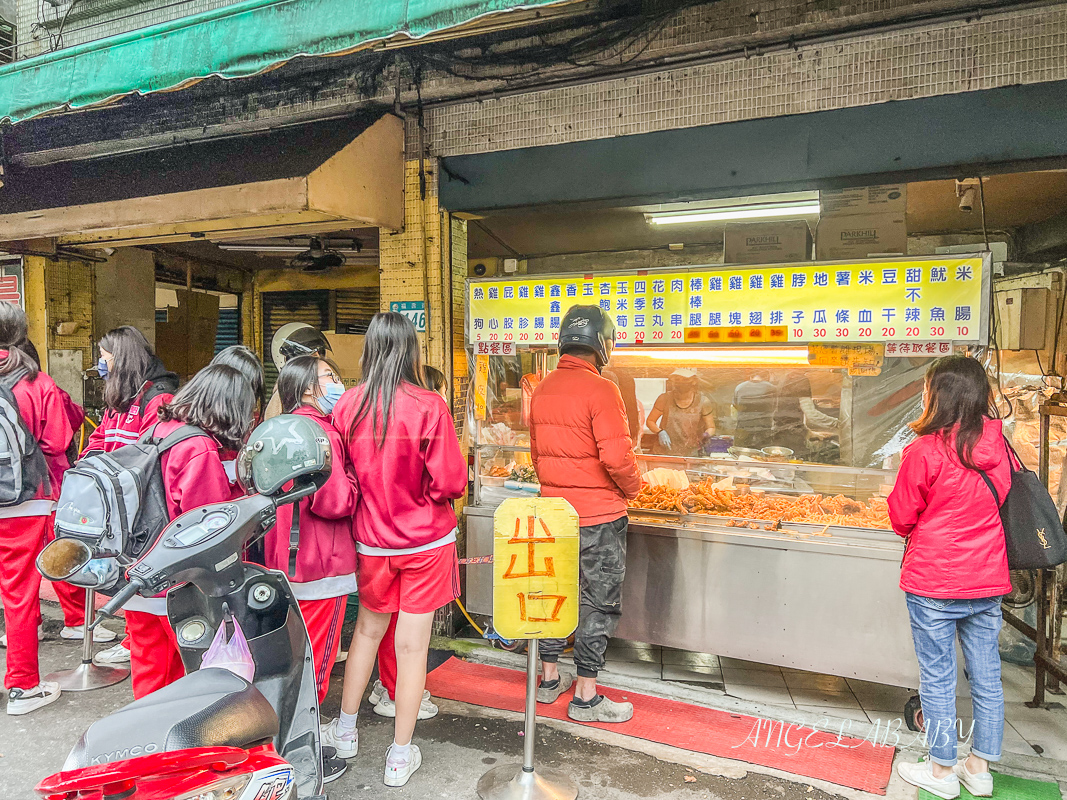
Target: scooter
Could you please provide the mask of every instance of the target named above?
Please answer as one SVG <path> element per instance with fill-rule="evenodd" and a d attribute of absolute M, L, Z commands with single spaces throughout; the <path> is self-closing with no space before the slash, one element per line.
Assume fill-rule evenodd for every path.
<path fill-rule="evenodd" d="M 81 798 L 152 800 L 290 800 L 324 797 L 317 694 L 311 648 L 303 620 L 285 574 L 240 560 L 245 547 L 273 527 L 278 505 L 297 502 L 322 486 L 330 474 L 329 442 L 302 417 L 282 416 L 261 425 L 242 454 L 250 484 L 261 493 L 192 510 L 171 521 L 148 551 L 125 572 L 129 582 L 98 612 L 98 619 L 114 615 L 134 594 L 151 597 L 167 591 L 168 614 L 188 675 L 90 726 L 68 757 L 62 771 L 40 782 L 36 792 L 50 800 Z M 230 613 L 241 624 L 256 666 L 252 684 L 226 669 L 201 668 L 202 657 Z M 93 549 L 79 539 L 56 539 L 43 563 L 68 578 L 93 561 Z M 253 463 L 258 453 L 292 446 L 301 441 L 300 457 L 257 470 Z M 289 541 L 295 548 L 295 529 Z"/>

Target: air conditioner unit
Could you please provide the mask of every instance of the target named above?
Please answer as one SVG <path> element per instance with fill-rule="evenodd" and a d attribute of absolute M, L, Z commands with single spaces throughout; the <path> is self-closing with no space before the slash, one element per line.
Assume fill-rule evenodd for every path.
<path fill-rule="evenodd" d="M 492 277 L 498 275 L 501 270 L 501 259 L 492 257 L 488 258 L 469 259 L 468 263 L 468 276 L 477 278 L 486 277 Z"/>

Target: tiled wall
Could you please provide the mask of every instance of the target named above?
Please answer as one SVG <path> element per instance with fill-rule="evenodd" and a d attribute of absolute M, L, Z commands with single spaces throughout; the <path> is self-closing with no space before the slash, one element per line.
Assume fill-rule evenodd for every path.
<path fill-rule="evenodd" d="M 429 152 L 440 155 L 478 153 L 864 105 L 902 99 L 1067 79 L 1067 4 L 1008 12 L 845 40 L 630 77 L 431 108 L 426 113 Z M 415 149 L 415 133 L 409 125 L 409 152 Z M 980 120 L 961 120 L 959 124 L 981 124 Z"/>

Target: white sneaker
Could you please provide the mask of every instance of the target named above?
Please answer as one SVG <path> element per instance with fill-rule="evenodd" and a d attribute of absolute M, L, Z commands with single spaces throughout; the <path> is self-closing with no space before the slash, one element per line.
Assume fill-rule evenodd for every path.
<path fill-rule="evenodd" d="M 130 651 L 125 648 L 121 643 L 111 647 L 96 654 L 93 659 L 94 663 L 100 666 L 130 664 Z M 101 629 L 97 628 L 94 633 Z"/>
<path fill-rule="evenodd" d="M 97 626 L 93 631 L 93 643 L 105 643 L 114 641 L 117 637 L 116 633 L 102 626 Z M 82 641 L 84 638 L 84 625 L 77 626 L 65 626 L 60 633 L 61 639 Z"/>
<path fill-rule="evenodd" d="M 388 696 L 384 686 L 381 680 L 376 680 L 373 685 L 368 699 L 371 705 L 377 705 L 383 696 L 387 697 Z"/>
<path fill-rule="evenodd" d="M 340 728 L 340 719 L 335 719 L 320 726 L 320 745 L 334 747 L 337 757 L 343 759 L 349 759 L 355 757 L 358 753 L 358 730 L 344 731 Z"/>
<path fill-rule="evenodd" d="M 335 661 L 337 664 L 346 662 L 348 657 L 348 651 L 340 651 Z"/>
<path fill-rule="evenodd" d="M 7 648 L 8 644 L 7 635 L 5 632 L 0 638 L 0 647 Z M 44 639 L 45 635 L 43 623 L 38 628 L 38 640 L 41 641 Z"/>
<path fill-rule="evenodd" d="M 973 774 L 966 768 L 966 759 L 957 762 L 954 768 L 955 774 L 964 787 L 975 797 L 991 797 L 993 792 L 993 776 L 988 772 Z"/>
<path fill-rule="evenodd" d="M 389 718 L 395 718 L 396 714 L 395 702 L 388 695 L 383 689 L 379 699 L 375 704 L 373 710 L 377 715 Z M 424 690 L 417 717 L 418 720 L 430 719 L 439 713 L 439 708 L 432 702 L 430 693 L 426 690 Z"/>
<path fill-rule="evenodd" d="M 53 702 L 61 696 L 61 690 L 58 683 L 49 681 L 43 681 L 36 687 L 28 690 L 16 689 L 11 689 L 8 696 L 7 715 L 24 715 Z"/>
<path fill-rule="evenodd" d="M 954 800 L 960 796 L 960 781 L 955 772 L 943 778 L 936 778 L 933 774 L 931 761 L 925 759 L 919 763 L 904 761 L 900 761 L 897 766 L 897 771 L 901 778 L 910 784 L 918 787 L 944 800 Z"/>
<path fill-rule="evenodd" d="M 410 759 L 405 762 L 393 760 L 391 755 L 392 751 L 392 744 L 387 755 L 384 777 L 384 784 L 389 787 L 401 787 L 405 785 L 413 773 L 420 767 L 422 762 L 420 749 L 415 745 L 411 745 Z"/>

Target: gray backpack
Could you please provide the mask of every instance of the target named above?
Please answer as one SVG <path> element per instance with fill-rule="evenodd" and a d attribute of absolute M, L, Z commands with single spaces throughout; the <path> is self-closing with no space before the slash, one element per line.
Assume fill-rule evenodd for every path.
<path fill-rule="evenodd" d="M 28 375 L 27 370 L 21 369 L 0 378 L 0 507 L 14 506 L 35 498 L 39 490 L 44 487 L 47 493 L 51 491 L 47 463 L 38 442 L 34 438 L 20 413 L 13 389 L 16 384 Z"/>
<path fill-rule="evenodd" d="M 118 558 L 128 564 L 137 559 L 153 544 L 170 520 L 161 468 L 161 457 L 168 449 L 190 438 L 209 435 L 196 426 L 184 425 L 161 440 L 155 437 L 155 425 L 136 443 L 123 446 L 109 453 L 98 453 L 85 457 L 64 474 L 55 520 L 56 537 L 81 539 L 92 548 L 95 558 Z"/>

